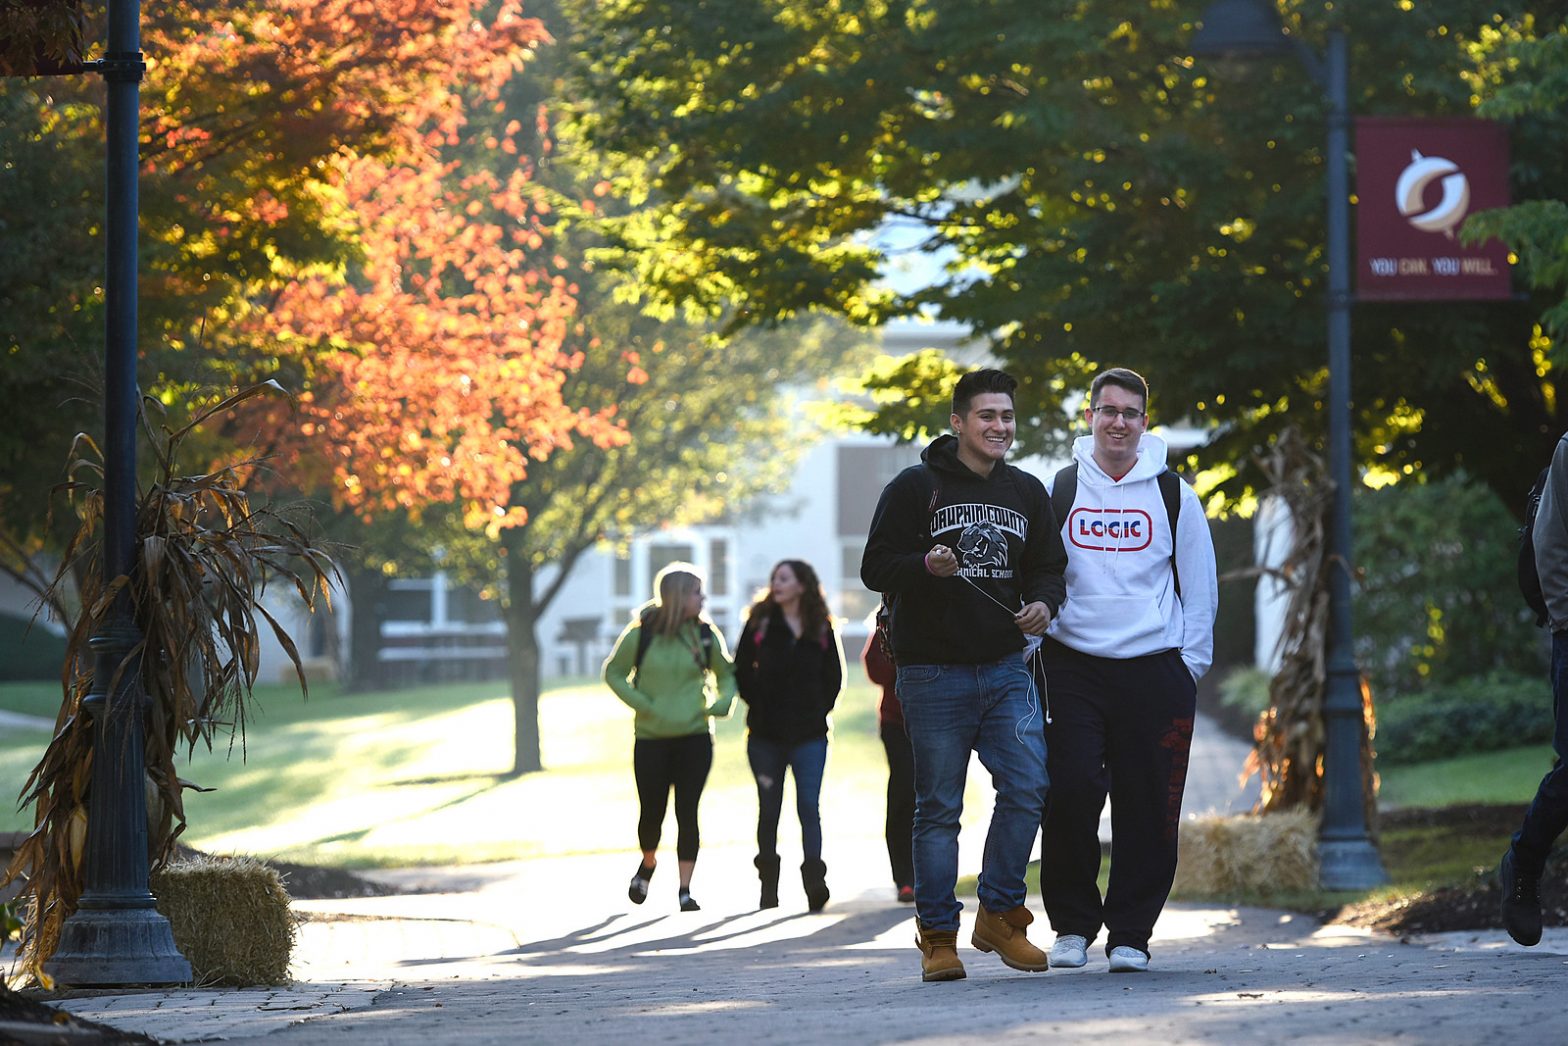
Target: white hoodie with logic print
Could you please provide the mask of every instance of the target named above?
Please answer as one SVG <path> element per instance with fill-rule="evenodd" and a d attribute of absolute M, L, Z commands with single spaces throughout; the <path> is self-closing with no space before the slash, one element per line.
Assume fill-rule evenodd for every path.
<path fill-rule="evenodd" d="M 1174 537 L 1171 533 L 1157 478 L 1167 470 L 1165 441 L 1146 433 L 1140 440 L 1136 464 L 1120 481 L 1112 478 L 1095 462 L 1093 436 L 1077 437 L 1072 451 L 1078 470 L 1076 497 L 1061 530 L 1068 555 L 1066 582 L 1068 599 L 1046 634 L 1077 652 L 1122 660 L 1177 648 L 1195 680 L 1211 667 L 1217 602 L 1216 563 L 1212 540 L 1201 503 L 1189 484 L 1180 484 L 1181 507 Z M 1171 570 L 1172 540 L 1181 592 L 1178 598 Z M 1046 486 L 1054 488 L 1054 475 Z"/>

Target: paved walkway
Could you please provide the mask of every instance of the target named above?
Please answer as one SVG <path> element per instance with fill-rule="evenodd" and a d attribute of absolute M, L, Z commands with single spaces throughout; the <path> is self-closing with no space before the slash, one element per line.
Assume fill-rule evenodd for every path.
<path fill-rule="evenodd" d="M 705 850 L 695 886 L 703 912 L 677 912 L 673 868 L 661 870 L 647 904 L 633 907 L 623 893 L 635 855 L 580 856 L 452 869 L 415 869 L 383 873 L 387 880 L 436 892 L 296 903 L 303 917 L 293 985 L 289 990 L 83 992 L 60 1002 L 72 1012 L 170 1041 L 381 1044 L 564 1042 L 794 1043 L 1020 1041 L 1051 1034 L 1177 1043 L 1288 1039 L 1294 1042 L 1473 1042 L 1530 1027 L 1556 1028 L 1568 962 L 1568 930 L 1550 930 L 1540 948 L 1520 950 L 1498 934 L 1460 934 L 1402 942 L 1271 910 L 1172 905 L 1156 929 L 1151 973 L 1112 977 L 1096 950 L 1087 969 L 1023 975 L 965 947 L 968 981 L 933 985 L 919 983 L 910 907 L 893 903 L 879 839 L 835 840 L 830 875 L 835 898 L 823 914 L 807 915 L 798 881 L 785 881 L 781 908 L 758 913 L 749 852 Z M 1213 760 L 1194 758 L 1192 796 L 1207 809 L 1206 788 L 1228 796 L 1236 775 L 1216 748 Z M 965 864 L 976 862 L 981 839 L 971 829 L 963 839 Z"/>
<path fill-rule="evenodd" d="M 54 720 L 44 717 L 0 709 L 0 734 L 11 732 L 26 732 L 46 731 L 52 733 L 55 725 Z"/>

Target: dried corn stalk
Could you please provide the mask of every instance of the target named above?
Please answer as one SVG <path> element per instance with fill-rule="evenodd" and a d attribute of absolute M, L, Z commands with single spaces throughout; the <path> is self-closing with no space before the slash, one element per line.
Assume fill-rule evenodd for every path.
<path fill-rule="evenodd" d="M 1288 509 L 1292 541 L 1282 563 L 1265 572 L 1283 582 L 1289 593 L 1280 644 L 1280 667 L 1270 682 L 1270 704 L 1254 728 L 1255 746 L 1242 771 L 1243 782 L 1256 772 L 1261 779 L 1260 813 L 1303 808 L 1317 813 L 1323 805 L 1324 702 L 1330 604 L 1326 530 L 1333 489 L 1322 459 L 1310 449 L 1298 431 L 1287 428 L 1259 464 L 1272 485 L 1268 493 L 1280 498 Z M 1373 763 L 1372 738 L 1376 729 L 1371 690 L 1362 676 L 1363 728 L 1361 735 L 1361 761 L 1369 827 L 1375 824 L 1377 780 Z"/>
<path fill-rule="evenodd" d="M 243 480 L 259 462 L 245 461 L 205 473 L 183 474 L 178 465 L 182 446 L 202 424 L 258 394 L 283 391 L 271 381 L 245 390 L 207 409 L 178 431 L 144 425 L 155 461 L 155 478 L 137 497 L 137 559 L 132 576 L 104 580 L 101 567 L 102 453 L 85 434 L 76 439 L 64 487 L 81 521 L 53 583 L 58 591 L 73 575 L 82 581 L 81 612 L 68 638 L 62 702 L 54 737 L 22 789 L 21 803 L 35 805 L 35 829 L 18 848 L 0 883 L 20 881 L 25 922 L 19 959 L 36 979 L 57 945 L 61 926 L 81 897 L 94 729 L 79 707 L 93 686 L 94 659 L 87 644 L 105 625 L 116 593 L 128 587 L 141 640 L 124 663 L 140 662 L 142 688 L 150 700 L 145 736 L 150 858 L 154 870 L 166 863 L 185 824 L 182 789 L 195 786 L 177 778 L 174 756 L 223 735 L 243 748 L 247 705 L 257 676 L 263 627 L 271 630 L 294 665 L 303 692 L 308 690 L 297 647 L 262 603 L 269 582 L 287 582 L 310 609 L 327 599 L 336 569 L 327 551 L 308 536 L 303 522 L 252 504 Z"/>

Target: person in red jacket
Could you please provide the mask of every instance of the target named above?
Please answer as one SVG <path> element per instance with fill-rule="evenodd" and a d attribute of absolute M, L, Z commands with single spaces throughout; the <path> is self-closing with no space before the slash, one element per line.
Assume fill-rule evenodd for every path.
<path fill-rule="evenodd" d="M 886 794 L 885 837 L 898 902 L 914 903 L 912 847 L 912 833 L 914 814 L 913 751 L 905 728 L 902 708 L 896 692 L 896 669 L 873 628 L 862 653 L 862 661 L 868 678 L 881 689 L 878 711 L 879 734 L 887 757 L 889 772 Z"/>

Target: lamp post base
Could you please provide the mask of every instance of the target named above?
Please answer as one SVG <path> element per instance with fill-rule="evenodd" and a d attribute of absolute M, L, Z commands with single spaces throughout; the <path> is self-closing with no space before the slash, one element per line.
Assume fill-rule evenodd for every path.
<path fill-rule="evenodd" d="M 168 919 L 152 907 L 109 908 L 80 908 L 63 923 L 59 945 L 43 970 L 60 985 L 69 987 L 189 984 L 193 978 L 190 964 L 177 950 Z"/>
<path fill-rule="evenodd" d="M 1360 890 L 1386 884 L 1389 880 L 1378 853 L 1369 840 L 1364 838 L 1347 840 L 1319 840 L 1320 884 L 1324 890 Z"/>

